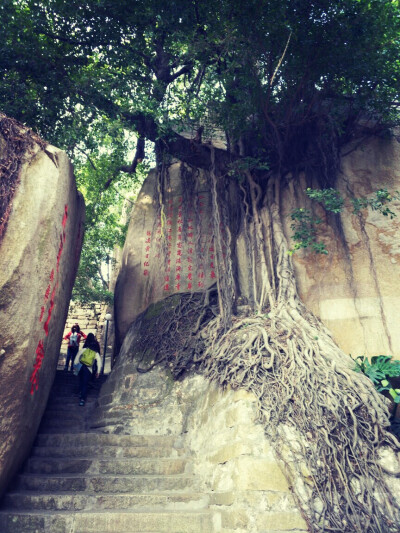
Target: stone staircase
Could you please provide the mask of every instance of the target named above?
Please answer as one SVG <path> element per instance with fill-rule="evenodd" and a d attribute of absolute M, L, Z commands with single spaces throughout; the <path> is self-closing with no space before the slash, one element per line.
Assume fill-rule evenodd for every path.
<path fill-rule="evenodd" d="M 219 530 L 217 521 L 208 507 L 208 497 L 196 489 L 196 482 L 178 435 L 158 435 L 140 434 L 140 428 L 136 428 L 135 434 L 116 434 L 101 432 L 96 421 L 98 382 L 90 390 L 85 407 L 78 407 L 77 378 L 58 370 L 56 378 L 31 456 L 3 499 L 0 510 L 0 533 L 137 533 L 141 532 L 196 533 L 210 533 Z"/>

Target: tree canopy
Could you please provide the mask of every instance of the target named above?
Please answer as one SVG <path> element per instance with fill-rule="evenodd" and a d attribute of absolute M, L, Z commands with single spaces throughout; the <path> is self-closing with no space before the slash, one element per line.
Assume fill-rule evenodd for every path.
<path fill-rule="evenodd" d="M 194 151 L 189 140 L 181 137 L 180 132 L 192 128 L 194 139 L 199 128 L 223 130 L 227 134 L 229 154 L 251 156 L 282 172 L 313 165 L 331 178 L 338 146 L 367 131 L 380 131 L 384 125 L 398 121 L 400 60 L 398 55 L 400 21 L 399 2 L 390 0 L 249 0 L 241 3 L 234 0 L 200 1 L 177 0 L 166 3 L 160 0 L 65 2 L 58 0 L 7 0 L 1 5 L 0 102 L 4 112 L 37 128 L 45 138 L 72 152 L 79 146 L 91 149 L 97 142 L 94 125 L 101 123 L 112 130 L 117 123 L 134 132 L 142 139 L 160 142 L 174 155 L 203 166 L 211 164 L 204 145 Z M 220 154 L 223 164 L 233 158 Z M 133 166 L 126 161 L 125 170 Z"/>

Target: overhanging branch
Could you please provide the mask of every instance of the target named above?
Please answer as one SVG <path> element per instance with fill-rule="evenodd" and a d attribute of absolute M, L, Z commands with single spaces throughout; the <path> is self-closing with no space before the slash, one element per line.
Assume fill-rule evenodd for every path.
<path fill-rule="evenodd" d="M 79 93 L 83 98 L 84 102 L 89 97 L 95 107 L 105 112 L 115 118 L 119 117 L 131 128 L 138 134 L 139 138 L 148 140 L 152 142 L 159 141 L 165 149 L 174 157 L 190 165 L 207 170 L 211 168 L 212 164 L 211 159 L 211 149 L 213 149 L 216 167 L 222 170 L 227 168 L 233 159 L 238 158 L 225 150 L 219 148 L 213 147 L 211 143 L 201 143 L 194 139 L 189 139 L 175 132 L 172 128 L 164 131 L 161 136 L 157 122 L 151 116 L 139 111 L 135 112 L 126 111 L 118 105 L 98 92 L 93 90 L 90 94 L 80 91 Z"/>

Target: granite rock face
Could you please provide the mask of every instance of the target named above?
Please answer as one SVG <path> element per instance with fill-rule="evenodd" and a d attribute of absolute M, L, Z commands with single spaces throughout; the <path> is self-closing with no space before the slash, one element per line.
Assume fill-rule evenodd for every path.
<path fill-rule="evenodd" d="M 390 202 L 389 207 L 397 216 L 393 219 L 369 208 L 358 215 L 352 214 L 353 208 L 348 201 L 341 215 L 330 215 L 330 226 L 323 225 L 321 235 L 329 251 L 328 255 L 318 255 L 307 252 L 296 252 L 293 256 L 300 296 L 311 311 L 320 318 L 332 333 L 335 340 L 344 351 L 354 356 L 364 354 L 370 356 L 389 353 L 400 360 L 400 330 L 398 326 L 400 311 L 400 201 Z M 342 171 L 338 177 L 336 186 L 344 197 L 372 197 L 377 190 L 384 188 L 393 193 L 400 190 L 400 144 L 395 138 L 391 140 L 376 139 L 366 142 L 342 159 Z M 289 211 L 297 206 L 289 187 L 281 201 L 287 221 L 286 233 L 291 235 Z M 324 213 L 316 212 L 324 218 Z"/>
<path fill-rule="evenodd" d="M 400 143 L 394 138 L 371 140 L 358 147 L 347 147 L 349 154 L 342 157 L 342 170 L 337 179 L 336 188 L 347 198 L 344 211 L 339 215 L 329 215 L 328 224 L 319 225 L 320 236 L 329 251 L 328 255 L 318 255 L 310 251 L 297 251 L 293 256 L 299 293 L 306 306 L 330 329 L 337 343 L 346 353 L 371 355 L 388 354 L 400 359 L 400 329 L 396 326 L 400 311 L 400 202 L 394 200 L 389 206 L 398 216 L 392 219 L 370 209 L 354 216 L 349 197 L 371 197 L 380 187 L 392 192 L 400 189 Z M 175 163 L 170 167 L 164 218 L 160 216 L 154 200 L 157 196 L 156 172 L 152 171 L 144 184 L 133 211 L 123 254 L 121 270 L 117 281 L 115 294 L 116 346 L 120 347 L 133 320 L 151 304 L 175 293 L 196 291 L 211 285 L 218 277 L 211 223 L 211 204 L 210 184 L 202 171 L 195 172 L 189 182 L 183 178 L 182 165 Z M 315 202 L 311 203 L 303 191 L 310 186 L 320 187 L 301 175 L 297 180 L 287 177 L 287 188 L 282 192 L 280 205 L 287 239 L 291 242 L 291 211 L 297 207 L 312 208 L 314 213 L 324 219 L 327 215 Z M 231 227 L 233 259 L 242 296 L 249 297 L 248 275 L 249 263 L 243 231 Z M 186 218 L 182 208 L 188 183 L 193 189 L 194 204 L 189 206 Z M 231 213 L 237 212 L 237 197 L 232 200 Z M 166 236 L 166 246 L 160 245 L 161 235 Z M 198 249 L 193 245 L 197 242 L 201 243 Z"/>
<path fill-rule="evenodd" d="M 77 191 L 71 163 L 65 153 L 48 145 L 44 151 L 35 144 L 21 169 L 18 187 L 14 196 L 6 230 L 0 245 L 0 403 L 1 409 L 0 432 L 0 494 L 25 459 L 35 437 L 55 374 L 62 336 L 72 289 L 79 261 L 83 235 L 84 207 L 83 197 Z"/>
<path fill-rule="evenodd" d="M 197 287 L 189 286 L 189 260 L 183 272 L 186 285 L 182 289 L 178 259 L 192 257 L 188 245 L 179 255 L 182 216 L 180 206 L 182 187 L 179 164 L 170 169 L 170 196 L 164 225 L 157 220 L 157 211 L 153 201 L 156 181 L 154 172 L 145 184 L 133 214 L 122 261 L 122 270 L 117 283 L 115 315 L 121 349 L 114 369 L 100 397 L 100 411 L 95 426 L 109 432 L 133 434 L 144 431 L 148 434 L 173 435 L 180 437 L 193 456 L 195 474 L 210 499 L 210 505 L 221 514 L 222 531 L 306 531 L 307 527 L 295 505 L 286 478 L 267 438 L 257 420 L 255 398 L 245 391 L 221 390 L 198 375 L 191 375 L 174 382 L 169 372 L 158 367 L 143 375 L 139 370 L 144 358 L 155 359 L 158 346 L 152 347 L 153 353 L 139 340 L 158 326 L 158 312 L 172 313 L 173 294 L 193 291 Z M 392 220 L 371 210 L 353 215 L 351 204 L 347 203 L 342 214 L 330 217 L 329 224 L 321 224 L 321 236 L 330 254 L 317 256 L 309 252 L 296 252 L 293 257 L 299 292 L 303 301 L 330 329 L 339 346 L 347 353 L 373 355 L 385 353 L 400 357 L 400 334 L 396 324 L 400 309 L 400 248 L 398 238 L 400 226 L 400 202 L 392 202 L 391 207 L 399 216 Z M 342 170 L 336 185 L 345 197 L 370 197 L 377 189 L 400 190 L 400 144 L 395 140 L 375 140 L 356 148 L 342 159 Z M 290 213 L 296 207 L 312 207 L 303 190 L 312 185 L 301 175 L 299 181 L 291 183 L 290 176 L 280 204 L 288 240 L 291 236 Z M 240 229 L 235 234 L 234 258 L 241 293 L 245 300 L 250 291 L 246 284 L 248 264 L 243 233 Z M 213 244 L 209 243 L 195 261 L 202 262 L 204 277 L 208 287 L 213 281 Z M 204 187 L 195 193 L 205 205 L 201 226 L 206 244 L 208 233 L 210 190 L 205 179 Z M 157 247 L 157 240 L 164 227 L 172 234 L 166 248 Z M 398 480 L 390 479 L 394 495 L 399 493 Z M 397 457 L 388 457 L 388 465 L 399 467 Z M 322 218 L 327 215 L 316 205 L 313 209 Z M 309 474 L 305 469 L 303 482 L 307 484 Z M 287 439 L 299 438 L 294 432 Z"/>
<path fill-rule="evenodd" d="M 114 307 L 116 344 L 118 350 L 133 320 L 152 303 L 159 301 L 175 293 L 192 292 L 203 290 L 216 282 L 217 269 L 211 232 L 210 208 L 211 198 L 210 189 L 205 175 L 200 171 L 192 171 L 180 163 L 174 163 L 169 167 L 168 178 L 167 195 L 165 199 L 165 210 L 161 213 L 157 205 L 157 175 L 155 169 L 150 172 L 135 203 L 122 255 L 121 266 L 115 288 L 115 302 Z M 193 191 L 185 201 L 188 186 Z"/>

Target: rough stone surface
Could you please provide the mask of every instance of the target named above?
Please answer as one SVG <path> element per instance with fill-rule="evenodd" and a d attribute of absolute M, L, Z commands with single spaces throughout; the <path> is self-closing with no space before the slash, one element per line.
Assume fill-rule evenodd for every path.
<path fill-rule="evenodd" d="M 321 226 L 322 237 L 330 254 L 317 256 L 309 252 L 296 252 L 293 257 L 297 275 L 299 292 L 304 302 L 330 329 L 336 341 L 345 352 L 354 355 L 368 355 L 389 354 L 400 359 L 400 330 L 397 325 L 400 312 L 400 243 L 399 239 L 400 223 L 400 202 L 394 200 L 389 206 L 398 216 L 392 219 L 370 209 L 358 216 L 352 214 L 352 206 L 348 203 L 341 215 L 331 219 L 334 229 Z M 396 140 L 375 139 L 364 143 L 342 159 L 342 172 L 338 177 L 336 186 L 344 197 L 371 197 L 378 189 L 385 188 L 390 192 L 400 191 L 400 143 Z M 290 235 L 290 211 L 297 206 L 288 186 L 287 192 L 281 200 L 287 222 L 286 233 Z M 303 190 L 310 185 L 304 182 Z M 308 201 L 303 198 L 306 206 Z"/>
<path fill-rule="evenodd" d="M 171 230 L 171 241 L 163 251 L 157 244 L 160 228 L 152 198 L 155 190 L 155 172 L 146 181 L 134 210 L 122 259 L 122 269 L 117 282 L 115 308 L 117 346 L 122 345 L 117 364 L 100 400 L 102 412 L 97 423 L 106 430 L 118 433 L 125 430 L 135 434 L 141 426 L 147 434 L 183 433 L 186 444 L 192 452 L 195 473 L 210 496 L 210 501 L 221 517 L 222 532 L 270 532 L 307 531 L 307 526 L 295 505 L 284 476 L 261 427 L 257 424 L 254 398 L 242 391 L 220 391 L 197 375 L 174 384 L 168 375 L 158 368 L 145 375 L 137 374 L 136 367 L 141 355 L 137 350 L 133 320 L 151 304 L 162 300 L 171 294 L 188 290 L 170 273 L 177 274 L 179 244 L 181 178 L 179 164 L 170 168 L 170 195 L 167 199 L 166 228 Z M 396 322 L 400 312 L 400 249 L 398 234 L 400 227 L 400 202 L 393 202 L 390 206 L 399 216 L 392 220 L 370 210 L 357 216 L 353 214 L 351 204 L 347 204 L 342 214 L 329 219 L 330 225 L 320 225 L 321 235 L 329 251 L 328 256 L 298 251 L 293 257 L 300 296 L 304 302 L 329 328 L 340 347 L 347 353 L 373 355 L 385 353 L 400 358 L 400 332 Z M 338 176 L 337 187 L 345 197 L 369 197 L 381 187 L 391 191 L 400 190 L 400 144 L 393 140 L 375 140 L 358 147 L 342 159 L 342 173 Z M 287 188 L 281 196 L 281 208 L 288 240 L 292 234 L 290 214 L 296 207 L 311 206 L 303 191 L 309 186 L 304 176 L 300 176 L 300 183 L 292 184 L 289 176 Z M 239 285 L 244 297 L 249 295 L 247 276 L 248 262 L 244 237 L 239 232 L 234 245 Z M 309 482 L 309 473 L 304 466 L 303 479 L 290 480 L 298 488 Z M 212 283 L 211 256 L 206 257 L 205 281 Z M 195 190 L 198 196 L 203 195 L 209 204 L 207 184 L 200 179 L 202 187 Z M 386 470 L 391 472 L 395 459 L 382 457 Z M 392 477 L 387 479 L 395 493 L 399 491 L 397 478 Z M 312 208 L 322 219 L 326 214 L 317 205 Z M 207 221 L 199 224 L 207 238 Z M 164 251 L 170 252 L 168 264 L 163 257 Z M 185 256 L 190 256 L 186 247 Z"/>
<path fill-rule="evenodd" d="M 152 303 L 178 292 L 192 292 L 214 284 L 217 273 L 212 240 L 210 234 L 210 192 L 203 173 L 193 171 L 189 178 L 193 184 L 193 203 L 189 205 L 186 212 L 182 207 L 183 188 L 181 163 L 174 163 L 169 169 L 169 183 L 165 205 L 165 213 L 160 217 L 154 198 L 158 198 L 156 172 L 152 170 L 144 183 L 133 210 L 122 256 L 121 265 L 115 289 L 115 322 L 116 346 L 118 351 L 133 320 Z"/>
<path fill-rule="evenodd" d="M 83 234 L 84 203 L 76 188 L 72 167 L 65 153 L 48 145 L 45 152 L 37 149 L 30 161 L 22 167 L 20 181 L 15 197 L 6 232 L 0 246 L 0 399 L 1 410 L 0 431 L 0 494 L 29 451 L 42 416 L 55 372 L 67 310 L 79 260 Z"/>
<path fill-rule="evenodd" d="M 148 322 L 141 316 L 130 328 L 114 368 L 100 394 L 98 415 L 92 421 L 95 429 L 120 435 L 124 433 L 134 436 L 145 435 L 149 437 L 173 435 L 175 447 L 187 449 L 191 457 L 191 473 L 195 477 L 198 488 L 207 498 L 211 509 L 221 521 L 214 529 L 225 533 L 230 531 L 255 533 L 296 530 L 307 531 L 306 526 L 296 506 L 286 480 L 274 455 L 272 445 L 265 436 L 263 428 L 257 422 L 255 397 L 246 391 L 222 390 L 199 375 L 191 375 L 180 381 L 174 382 L 167 371 L 157 367 L 145 374 L 137 372 L 136 368 L 142 355 L 138 350 L 136 340 L 142 328 L 156 327 L 157 322 Z M 144 316 L 152 316 L 155 307 L 160 314 L 164 307 L 158 304 L 151 307 Z M 168 311 L 168 299 L 164 305 Z"/>
<path fill-rule="evenodd" d="M 330 226 L 321 224 L 318 228 L 330 254 L 326 256 L 307 251 L 297 251 L 293 257 L 300 295 L 305 304 L 328 326 L 338 344 L 345 352 L 354 355 L 390 354 L 400 359 L 400 329 L 396 326 L 400 308 L 400 248 L 398 236 L 400 228 L 400 201 L 391 202 L 390 207 L 399 215 L 392 220 L 370 209 L 358 216 L 353 214 L 349 200 L 342 215 L 330 216 Z M 174 293 L 188 290 L 188 264 L 182 272 L 177 270 L 178 251 L 185 225 L 181 214 L 182 182 L 180 164 L 173 164 L 169 173 L 170 186 L 166 201 L 165 228 L 168 255 L 166 264 L 159 242 L 161 227 L 154 204 L 156 175 L 153 170 L 143 185 L 132 215 L 115 292 L 116 346 L 118 350 L 132 322 L 148 305 Z M 395 140 L 374 139 L 365 143 L 342 158 L 342 172 L 338 177 L 336 186 L 345 197 L 370 196 L 381 187 L 393 192 L 400 189 L 400 144 Z M 200 227 L 203 268 L 195 271 L 190 290 L 196 290 L 198 283 L 211 284 L 217 277 L 210 238 L 210 197 L 209 188 L 203 174 L 199 172 L 193 195 L 202 204 L 202 222 L 196 226 L 196 219 L 189 222 L 195 238 Z M 292 236 L 290 213 L 297 207 L 311 206 L 303 190 L 312 185 L 301 175 L 299 181 L 295 183 L 288 177 L 287 189 L 282 193 L 281 206 L 288 241 Z M 244 297 L 249 295 L 248 278 L 248 256 L 243 235 L 239 233 L 234 241 L 239 284 Z M 188 261 L 190 245 L 183 245 L 181 257 Z M 323 218 L 327 215 L 313 202 L 315 213 Z M 198 278 L 199 272 L 204 274 L 204 278 Z M 197 256 L 193 249 L 193 259 Z"/>

